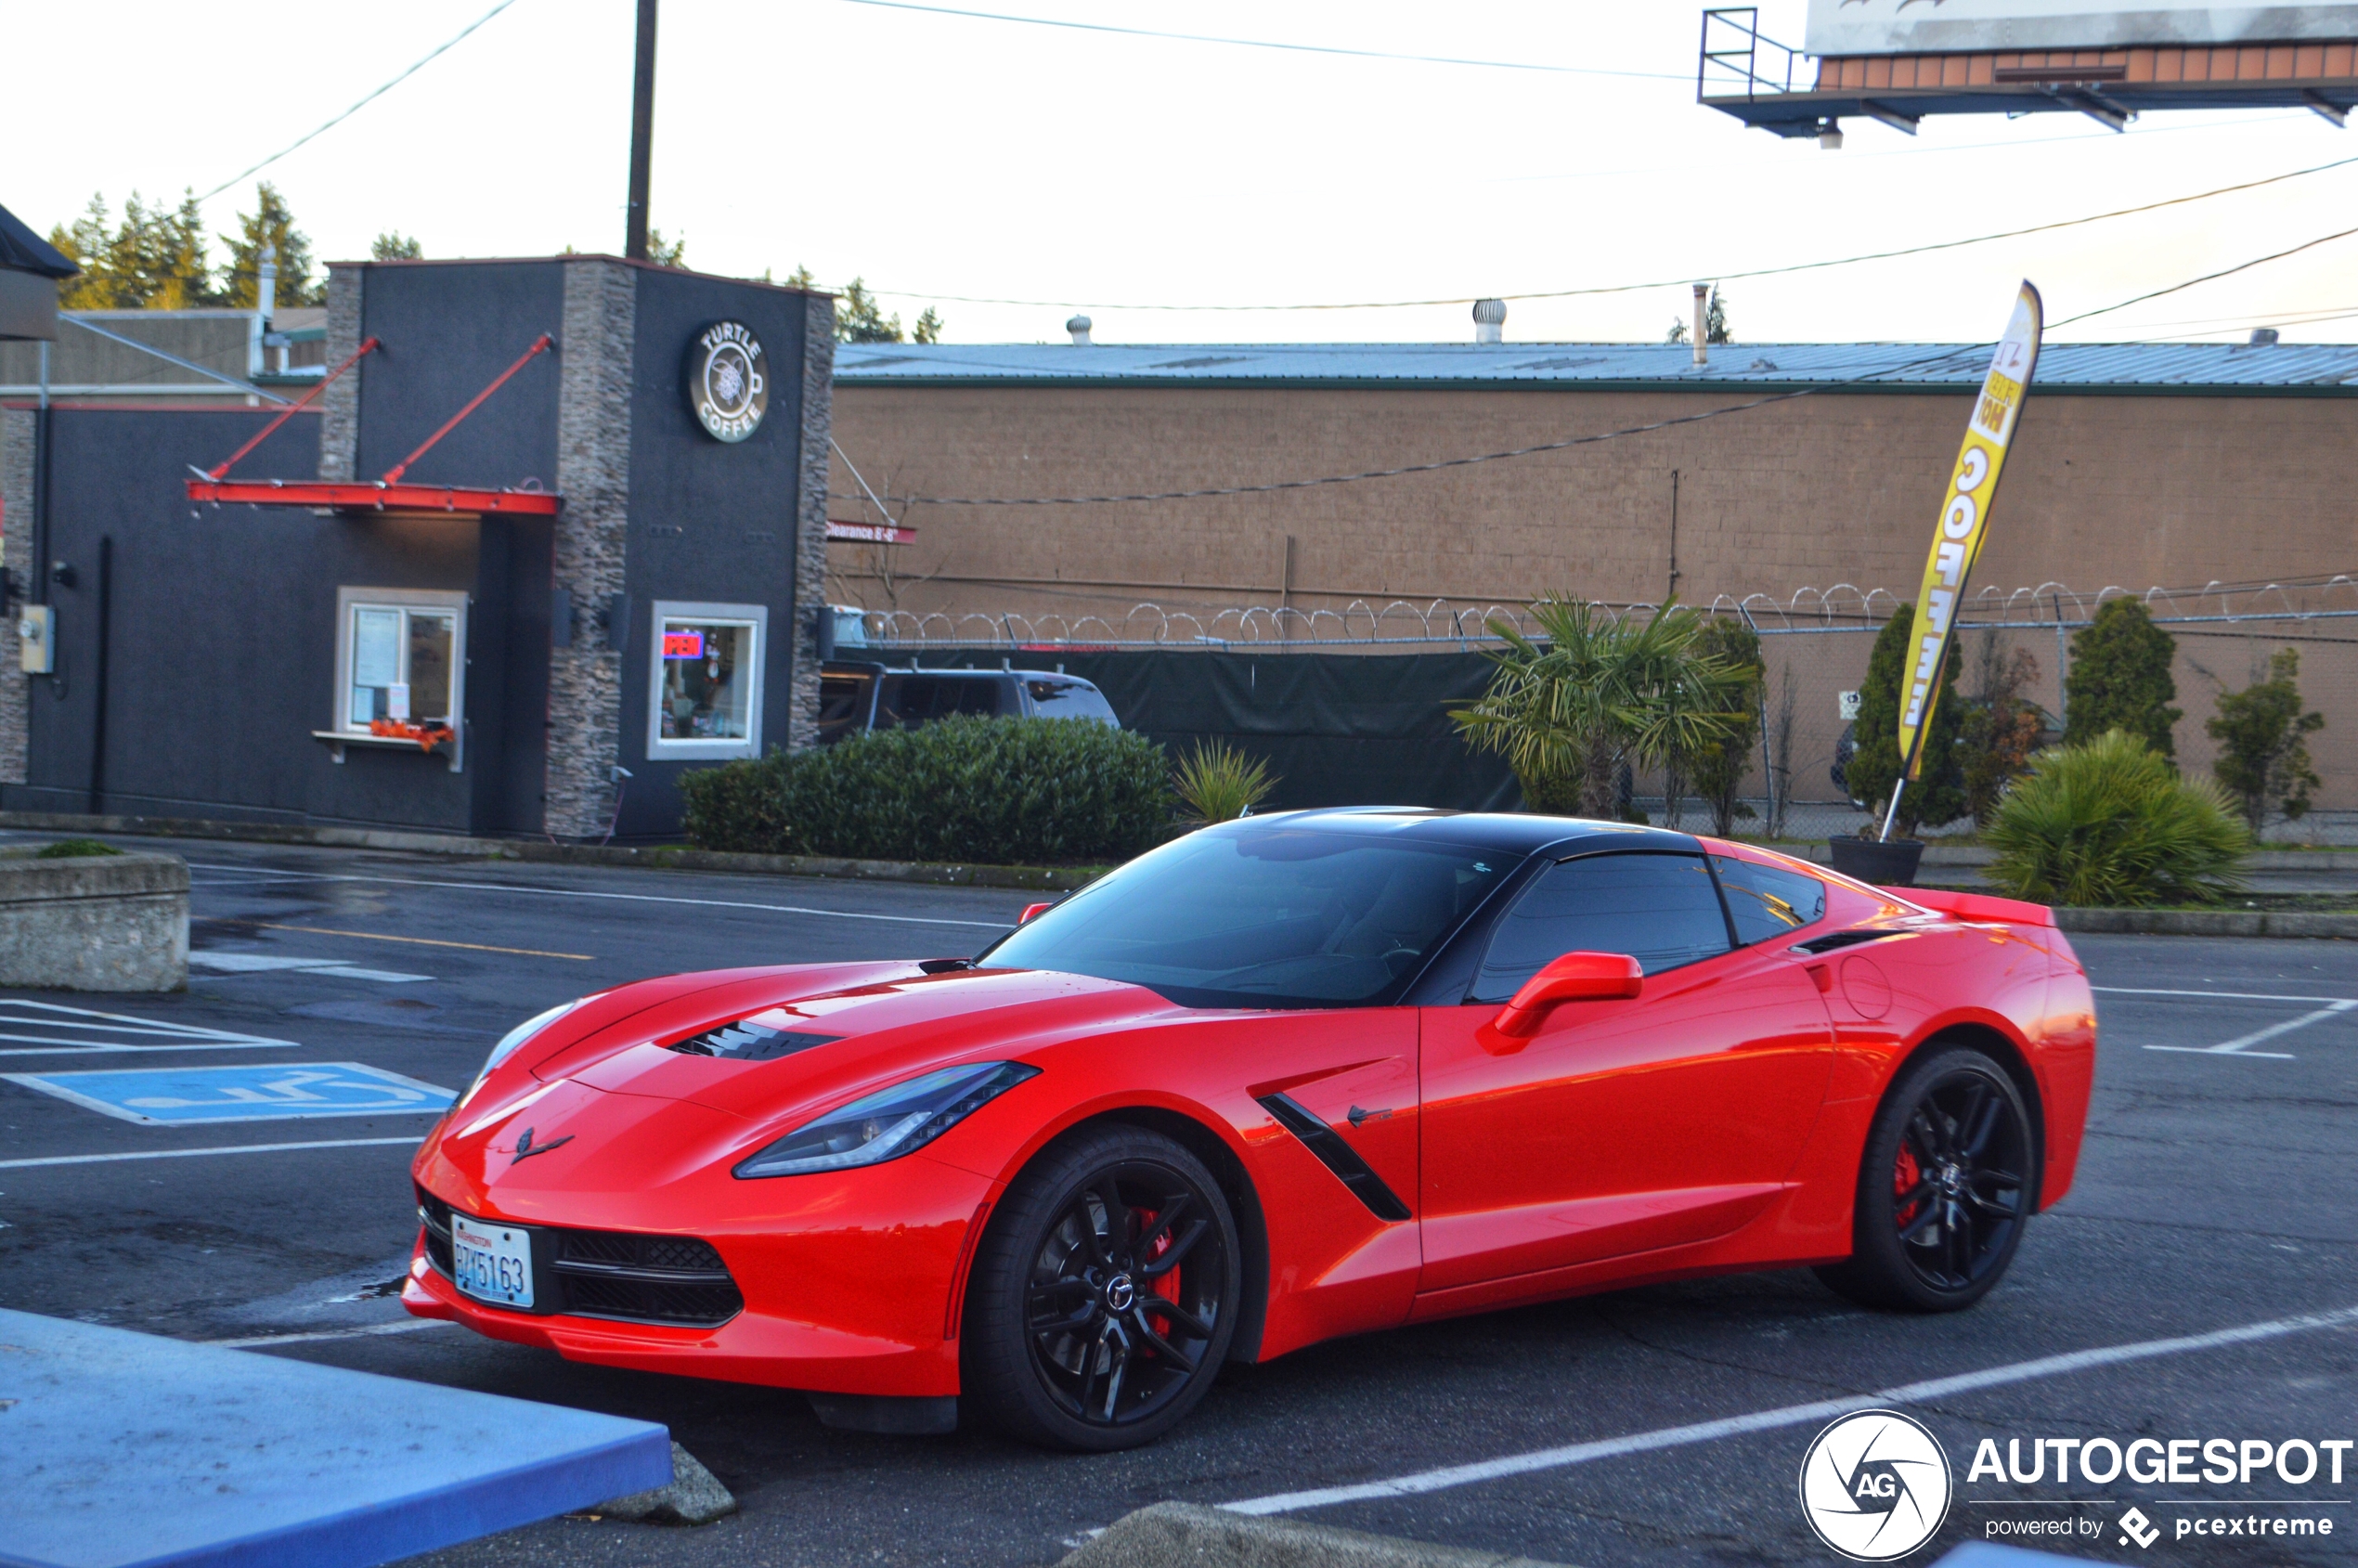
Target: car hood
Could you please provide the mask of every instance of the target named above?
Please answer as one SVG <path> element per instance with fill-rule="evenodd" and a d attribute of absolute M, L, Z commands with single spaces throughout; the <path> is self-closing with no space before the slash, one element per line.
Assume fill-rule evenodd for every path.
<path fill-rule="evenodd" d="M 562 1085 L 648 1100 L 680 1102 L 753 1123 L 792 1121 L 917 1074 L 963 1061 L 1013 1059 L 1061 1041 L 1185 1011 L 1137 986 L 1060 973 L 1026 970 L 973 970 L 927 975 L 912 964 L 811 966 L 719 973 L 687 986 L 680 977 L 645 983 L 654 993 L 640 998 L 627 986 L 570 1015 L 518 1056 L 531 1057 L 528 1072 L 505 1074 L 496 1092 L 464 1111 L 469 1125 L 503 1121 L 511 1111 Z M 823 1042 L 767 1061 L 686 1053 L 671 1046 L 741 1020 L 792 1033 L 825 1037 Z"/>

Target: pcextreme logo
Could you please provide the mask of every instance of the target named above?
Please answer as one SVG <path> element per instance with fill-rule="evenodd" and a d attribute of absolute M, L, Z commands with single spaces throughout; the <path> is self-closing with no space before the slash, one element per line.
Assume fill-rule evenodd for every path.
<path fill-rule="evenodd" d="M 1800 1499 L 1806 1517 L 1821 1540 L 1835 1552 L 1857 1561 L 1881 1562 L 1902 1557 L 1928 1541 L 1940 1528 L 1952 1500 L 1951 1473 L 1944 1452 L 1930 1431 L 1909 1416 L 1874 1408 L 1836 1419 L 1818 1434 L 1806 1454 L 1799 1478 Z"/>

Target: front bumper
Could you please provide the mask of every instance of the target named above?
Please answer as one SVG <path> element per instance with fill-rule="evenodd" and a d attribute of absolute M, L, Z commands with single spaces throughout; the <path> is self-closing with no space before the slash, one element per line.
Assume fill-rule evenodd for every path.
<path fill-rule="evenodd" d="M 421 1227 L 401 1299 L 410 1314 L 458 1322 L 491 1338 L 546 1348 L 575 1361 L 815 1392 L 900 1397 L 939 1397 L 958 1393 L 955 1297 L 971 1247 L 970 1232 L 992 1193 L 986 1179 L 915 1154 L 872 1168 L 826 1175 L 745 1182 L 695 1178 L 655 1192 L 587 1193 L 485 1191 L 428 1149 L 415 1170 L 421 1191 L 475 1218 L 515 1225 L 703 1241 L 720 1256 L 743 1306 L 717 1324 L 635 1321 L 568 1311 L 524 1312 L 486 1304 L 461 1294 L 429 1251 L 430 1231 Z M 571 1292 L 546 1298 L 561 1307 L 577 1304 Z"/>

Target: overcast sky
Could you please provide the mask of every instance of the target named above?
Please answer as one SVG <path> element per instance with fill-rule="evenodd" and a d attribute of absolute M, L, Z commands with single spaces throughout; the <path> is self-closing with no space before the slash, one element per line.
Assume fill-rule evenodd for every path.
<path fill-rule="evenodd" d="M 1510 304 L 1511 341 L 1655 340 L 1686 307 L 1686 279 L 2024 227 L 2358 156 L 2358 140 L 2303 110 L 2150 115 L 2118 136 L 2076 114 L 1931 119 L 1914 139 L 1859 120 L 1837 153 L 1751 130 L 1693 101 L 1699 6 L 1663 0 L 947 0 L 974 9 L 1349 48 L 1587 68 L 1592 75 L 1373 59 L 1134 37 L 815 0 L 664 0 L 652 213 L 699 269 L 753 277 L 806 264 L 826 283 L 862 275 L 907 321 L 937 293 L 1042 301 L 1037 305 L 936 302 L 954 343 L 1057 339 L 1071 307 L 1087 308 L 1101 342 L 1462 340 L 1471 336 L 1466 306 L 1212 314 L 1134 306 L 1367 302 L 1663 283 L 1639 292 Z M 0 146 L 0 201 L 43 232 L 90 197 L 206 191 L 315 127 L 485 14 L 493 0 L 345 1 L 248 10 L 116 1 L 103 9 L 0 0 L 0 59 L 7 60 L 10 135 Z M 361 256 L 381 228 L 413 234 L 435 258 L 622 248 L 634 10 L 632 0 L 519 0 L 470 38 L 269 171 L 323 257 Z M 2002 328 L 2018 278 L 2039 282 L 2056 319 L 2350 227 L 2357 164 L 2254 191 L 2019 240 L 1725 286 L 1739 341 L 1989 340 Z M 2057 339 L 2240 338 L 2256 322 L 2358 309 L 2358 238 L 2058 332 Z M 1803 0 L 1769 0 L 1763 31 L 1800 43 Z M 2353 318 L 2284 326 L 2287 341 L 2358 337 Z M 252 201 L 252 178 L 207 203 L 217 232 Z"/>

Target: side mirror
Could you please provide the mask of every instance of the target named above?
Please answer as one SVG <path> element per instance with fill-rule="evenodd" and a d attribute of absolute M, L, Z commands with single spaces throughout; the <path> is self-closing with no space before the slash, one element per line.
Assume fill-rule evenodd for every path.
<path fill-rule="evenodd" d="M 1498 1013 L 1491 1025 L 1501 1034 L 1522 1038 L 1535 1033 L 1548 1013 L 1559 1004 L 1576 1001 L 1638 998 L 1641 991 L 1643 974 L 1638 959 L 1626 955 L 1589 952 L 1565 953 L 1539 969 Z"/>

